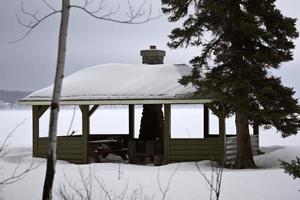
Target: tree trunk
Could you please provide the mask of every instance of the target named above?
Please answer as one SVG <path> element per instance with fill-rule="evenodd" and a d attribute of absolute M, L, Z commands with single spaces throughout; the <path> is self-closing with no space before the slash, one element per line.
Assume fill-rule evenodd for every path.
<path fill-rule="evenodd" d="M 64 70 L 66 50 L 67 33 L 68 27 L 69 15 L 70 7 L 69 9 L 70 4 L 70 0 L 62 0 L 62 12 L 60 28 L 59 37 L 59 42 L 57 62 L 56 69 L 55 79 L 52 98 L 51 105 L 50 117 L 49 128 L 49 132 L 48 134 L 49 140 L 47 156 L 47 164 L 46 175 L 44 183 L 43 194 L 43 200 L 52 199 L 52 191 L 55 172 L 56 156 L 57 134 L 57 124 L 59 109 L 60 98 L 62 85 L 62 81 L 64 76 Z"/>
<path fill-rule="evenodd" d="M 249 131 L 249 127 L 248 120 L 247 116 L 242 112 L 236 112 L 236 119 L 235 119 L 237 135 L 237 154 L 236 159 L 233 165 L 234 168 L 240 168 L 238 169 L 249 168 L 255 168 L 256 166 L 253 157 L 251 142 Z"/>

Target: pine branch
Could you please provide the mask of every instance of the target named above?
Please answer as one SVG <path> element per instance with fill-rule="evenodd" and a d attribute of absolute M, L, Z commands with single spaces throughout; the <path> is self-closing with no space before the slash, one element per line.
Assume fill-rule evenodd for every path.
<path fill-rule="evenodd" d="M 288 173 L 291 177 L 292 175 L 293 179 L 300 178 L 300 158 L 298 157 L 296 157 L 296 160 L 291 160 L 290 164 L 289 162 L 281 161 L 281 169 L 282 167 L 285 171 L 285 173 Z"/>

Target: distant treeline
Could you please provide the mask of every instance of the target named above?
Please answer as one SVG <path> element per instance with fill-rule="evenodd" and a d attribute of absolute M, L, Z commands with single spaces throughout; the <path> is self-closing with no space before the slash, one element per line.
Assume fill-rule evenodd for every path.
<path fill-rule="evenodd" d="M 14 104 L 18 103 L 19 100 L 22 99 L 31 93 L 32 92 L 26 91 L 14 91 L 4 90 L 0 90 L 0 102 L 3 103 L 7 103 Z"/>

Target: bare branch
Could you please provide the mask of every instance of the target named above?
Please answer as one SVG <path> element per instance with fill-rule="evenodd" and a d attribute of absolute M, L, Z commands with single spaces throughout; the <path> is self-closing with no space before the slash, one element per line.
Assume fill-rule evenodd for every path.
<path fill-rule="evenodd" d="M 60 13 L 63 11 L 59 10 L 58 11 L 54 11 L 37 20 L 34 24 L 30 23 L 28 23 L 28 24 L 24 26 L 25 25 L 21 22 L 20 24 L 25 27 L 29 29 L 28 30 L 23 36 L 16 40 L 9 42 L 10 43 L 15 43 L 22 40 L 28 36 L 32 31 L 34 28 L 38 26 L 41 22 L 45 21 L 45 20 L 53 15 L 58 14 L 56 13 Z M 18 21 L 19 23 L 19 20 Z"/>
<path fill-rule="evenodd" d="M 206 175 L 201 171 L 200 167 L 197 162 L 195 162 L 198 172 L 200 173 L 205 180 L 207 185 L 208 185 L 208 189 L 210 190 L 210 200 L 219 200 L 219 196 L 220 196 L 222 180 L 223 170 L 223 165 L 219 168 L 215 166 L 214 165 L 212 161 L 211 164 L 211 176 L 209 180 Z M 214 192 L 214 196 L 213 198 L 213 194 Z"/>
<path fill-rule="evenodd" d="M 91 13 L 97 13 L 104 9 L 105 7 L 105 5 L 103 5 L 104 1 L 105 0 L 101 0 L 98 5 L 97 7 L 98 8 L 93 11 L 90 10 Z"/>
<path fill-rule="evenodd" d="M 150 5 L 148 13 L 145 19 L 138 21 L 136 20 L 145 15 L 145 11 L 143 10 L 147 2 L 147 0 L 144 1 L 136 11 L 134 9 L 130 1 L 131 0 L 127 0 L 128 8 L 128 12 L 124 13 L 127 15 L 128 19 L 124 20 L 115 19 L 111 18 L 114 14 L 118 13 L 119 11 L 120 6 L 117 7 L 117 9 L 111 10 L 107 13 L 100 15 L 99 12 L 103 10 L 104 6 L 103 5 L 104 0 L 101 0 L 98 9 L 92 11 L 87 8 L 88 6 L 92 1 L 85 0 L 85 4 L 83 6 L 77 5 L 70 5 L 70 7 L 76 8 L 81 10 L 85 12 L 89 15 L 97 19 L 114 22 L 116 23 L 127 24 L 142 24 L 147 22 L 158 18 L 161 17 L 161 13 L 157 16 L 151 17 L 152 13 L 152 6 L 151 2 Z"/>
<path fill-rule="evenodd" d="M 102 191 L 105 193 L 107 199 L 108 198 L 110 200 L 112 200 L 111 193 L 111 191 L 108 191 L 104 185 L 102 181 L 100 181 L 98 177 L 95 175 L 95 178 L 96 182 Z"/>
<path fill-rule="evenodd" d="M 42 22 L 53 15 L 62 12 L 61 10 L 57 10 L 48 3 L 47 0 L 43 0 L 44 4 L 53 12 L 51 12 L 40 18 L 37 15 L 39 11 L 37 9 L 37 11 L 33 13 L 26 10 L 25 10 L 23 2 L 21 2 L 21 12 L 25 15 L 29 17 L 30 17 L 31 20 L 27 23 L 26 23 L 21 19 L 17 13 L 16 12 L 16 17 L 19 24 L 28 29 L 24 34 L 23 36 L 18 39 L 8 42 L 11 43 L 15 43 L 22 40 L 28 36 L 32 31 L 35 27 L 36 27 Z"/>
<path fill-rule="evenodd" d="M 31 163 L 26 169 L 20 172 L 19 173 L 20 164 L 20 160 L 10 176 L 7 178 L 0 181 L 0 185 L 6 185 L 14 183 L 20 180 L 29 172 L 39 167 L 42 163 L 42 162 L 35 165 L 35 163 L 33 160 Z"/>
<path fill-rule="evenodd" d="M 35 13 L 31 13 L 25 10 L 24 7 L 23 2 L 21 2 L 21 11 L 26 15 L 30 16 L 31 17 L 37 21 L 39 21 L 39 20 L 36 15 L 37 15 L 38 11 L 39 13 L 38 9 Z"/>
<path fill-rule="evenodd" d="M 44 4 L 51 10 L 54 11 L 58 11 L 56 9 L 47 2 L 47 0 L 43 0 Z"/>
<path fill-rule="evenodd" d="M 168 192 L 170 190 L 170 186 L 173 178 L 175 174 L 178 170 L 180 166 L 180 164 L 178 164 L 174 171 L 172 173 L 168 180 L 168 181 L 167 185 L 163 188 L 160 181 L 160 168 L 159 166 L 157 176 L 157 180 L 159 187 L 159 189 L 162 195 L 162 200 L 165 200 Z"/>
<path fill-rule="evenodd" d="M 8 141 L 13 135 L 17 129 L 25 123 L 26 119 L 24 119 L 24 120 L 17 124 L 7 135 L 2 143 L 0 147 L 0 158 L 4 157 L 6 154 L 6 152 L 4 152 L 8 145 L 8 143 L 7 145 Z"/>
<path fill-rule="evenodd" d="M 74 120 L 76 111 L 76 109 L 74 106 L 73 111 L 73 112 L 71 120 L 70 125 L 67 132 L 67 136 L 72 136 L 75 132 L 76 131 L 72 131 L 70 134 L 71 129 L 73 125 Z"/>
<path fill-rule="evenodd" d="M 77 185 L 77 183 L 75 183 L 68 179 L 65 173 L 64 174 L 64 178 L 67 185 L 71 190 L 72 192 L 73 190 L 77 196 L 81 198 L 79 199 L 84 199 L 84 197 L 80 190 L 80 189 Z M 66 199 L 74 199 L 69 196 L 73 193 L 69 190 L 67 189 L 65 184 L 62 185 L 61 184 L 58 190 L 58 193 L 61 198 Z M 83 183 L 81 182 L 81 184 L 85 184 Z"/>
<path fill-rule="evenodd" d="M 144 7 L 147 1 L 145 0 L 140 6 L 136 12 L 135 11 L 132 6 L 130 0 L 127 0 L 128 5 L 129 13 L 127 11 L 126 16 L 127 14 L 128 18 L 133 20 L 144 15 L 146 13 L 143 10 Z M 150 6 L 151 7 L 152 7 L 151 3 Z M 152 10 L 151 8 L 150 11 Z M 150 14 L 151 16 L 151 13 Z"/>
<path fill-rule="evenodd" d="M 15 15 L 18 22 L 18 23 L 27 28 L 31 28 L 31 26 L 29 24 L 33 23 L 31 22 L 27 24 L 24 23 L 19 17 L 17 12 L 16 11 Z"/>
<path fill-rule="evenodd" d="M 113 19 L 112 16 L 118 13 L 120 9 L 120 6 L 114 9 L 112 9 L 108 12 L 103 14 L 98 14 L 105 8 L 104 1 L 106 0 L 99 0 L 99 4 L 95 10 L 91 10 L 87 7 L 96 1 L 95 0 L 84 0 L 84 5 L 70 5 L 70 7 L 76 8 L 81 10 L 93 17 L 101 20 L 124 24 L 142 24 L 155 19 L 161 17 L 161 14 L 156 15 L 158 16 L 151 17 L 152 13 L 152 5 L 150 1 L 149 10 L 147 16 L 145 16 L 145 11 L 143 10 L 147 2 L 147 0 L 144 1 L 136 11 L 131 4 L 130 0 L 127 0 L 128 6 L 128 12 L 126 12 L 128 19 L 124 20 L 118 19 Z M 15 15 L 19 24 L 28 29 L 23 36 L 18 39 L 14 40 L 8 43 L 15 43 L 22 40 L 28 36 L 32 31 L 36 27 L 42 22 L 53 15 L 57 14 L 62 12 L 62 10 L 56 10 L 47 0 L 43 0 L 44 3 L 51 11 L 53 11 L 42 17 L 37 17 L 38 11 L 33 13 L 28 11 L 24 8 L 23 2 L 21 2 L 21 12 L 25 15 L 29 16 L 31 19 L 27 24 L 20 18 L 18 14 Z M 142 20 L 136 20 L 144 16 L 146 17 Z"/>

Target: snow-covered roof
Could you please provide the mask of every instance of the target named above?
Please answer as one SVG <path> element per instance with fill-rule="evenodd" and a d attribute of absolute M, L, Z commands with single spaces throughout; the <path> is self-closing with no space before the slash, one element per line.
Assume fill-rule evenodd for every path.
<path fill-rule="evenodd" d="M 61 104 L 122 104 L 125 100 L 124 104 L 134 103 L 134 104 L 143 103 L 163 103 L 169 101 L 174 102 L 180 100 L 180 103 L 206 103 L 210 101 L 208 98 L 196 98 L 192 96 L 196 89 L 192 85 L 184 86 L 177 82 L 183 75 L 187 75 L 191 71 L 191 67 L 184 65 L 165 64 L 159 65 L 135 64 L 125 64 L 113 63 L 111 64 L 105 64 L 89 67 L 76 72 L 64 78 L 63 82 L 61 98 Z M 22 103 L 31 105 L 44 104 L 50 104 L 51 97 L 53 89 L 53 85 L 49 86 L 32 93 L 21 101 Z"/>

